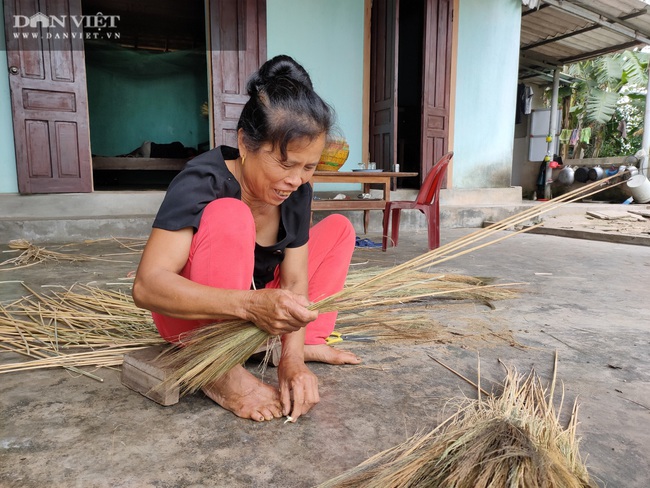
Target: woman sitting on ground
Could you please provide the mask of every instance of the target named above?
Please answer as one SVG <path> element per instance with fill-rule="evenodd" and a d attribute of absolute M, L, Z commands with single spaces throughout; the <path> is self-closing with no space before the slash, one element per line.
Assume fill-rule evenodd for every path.
<path fill-rule="evenodd" d="M 330 215 L 310 229 L 312 190 L 309 183 L 333 125 L 333 110 L 314 92 L 309 74 L 289 56 L 279 56 L 267 61 L 249 81 L 247 87 L 250 98 L 243 109 L 238 125 L 238 149 L 221 146 L 191 160 L 171 184 L 155 220 L 133 285 L 133 297 L 137 305 L 152 311 L 155 324 L 164 339 L 178 343 L 184 333 L 222 319 L 244 319 L 272 335 L 282 335 L 282 352 L 278 368 L 279 390 L 263 383 L 240 365 L 205 388 L 204 393 L 220 405 L 241 417 L 262 421 L 288 415 L 294 420 L 311 409 L 319 400 L 317 377 L 304 365 L 307 360 L 335 364 L 356 364 L 361 361 L 352 353 L 333 349 L 325 341 L 334 328 L 336 313 L 319 314 L 307 308 L 310 302 L 319 300 L 342 290 L 355 244 L 355 232 L 349 221 L 341 215 Z"/>

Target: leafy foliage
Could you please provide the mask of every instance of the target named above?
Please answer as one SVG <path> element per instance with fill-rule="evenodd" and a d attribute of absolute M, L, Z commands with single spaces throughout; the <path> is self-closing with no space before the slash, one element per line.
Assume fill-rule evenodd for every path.
<path fill-rule="evenodd" d="M 563 128 L 579 128 L 592 127 L 593 141 L 586 149 L 585 157 L 595 157 L 618 156 L 635 152 L 640 148 L 641 140 L 637 131 L 643 127 L 643 122 L 648 74 L 649 53 L 638 51 L 625 51 L 574 64 L 566 68 L 566 73 L 579 80 L 573 83 L 570 88 L 570 93 L 561 93 L 562 98 L 570 97 L 570 112 L 568 117 L 569 127 Z M 627 138 L 618 130 L 623 126 L 627 128 Z"/>
<path fill-rule="evenodd" d="M 616 111 L 617 104 L 619 99 L 619 94 L 615 92 L 604 91 L 597 88 L 593 88 L 590 93 L 586 103 L 586 109 L 587 119 L 601 124 L 605 124 L 611 120 Z"/>

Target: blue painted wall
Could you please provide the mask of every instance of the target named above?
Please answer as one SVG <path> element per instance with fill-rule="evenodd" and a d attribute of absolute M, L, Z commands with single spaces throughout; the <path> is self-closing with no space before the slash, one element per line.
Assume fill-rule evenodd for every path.
<path fill-rule="evenodd" d="M 4 22 L 0 22 L 0 193 L 18 193 L 16 166 L 12 119 L 10 98 L 5 36 L 4 26 Z M 0 1 L 0 19 L 4 19 L 4 12 L 3 3 Z"/>
<path fill-rule="evenodd" d="M 267 49 L 269 58 L 279 54 L 288 54 L 302 64 L 311 76 L 315 89 L 323 99 L 333 106 L 337 114 L 338 126 L 350 145 L 350 154 L 343 168 L 349 170 L 356 168 L 362 157 L 363 71 L 364 0 L 311 0 L 298 2 L 294 0 L 267 0 Z M 335 185 L 328 185 L 322 190 L 328 190 Z"/>
<path fill-rule="evenodd" d="M 207 64 L 205 52 L 185 51 L 166 53 L 152 53 L 114 47 L 86 45 L 86 65 L 90 127 L 91 148 L 93 155 L 114 156 L 131 152 L 147 140 L 161 144 L 178 141 L 189 147 L 197 147 L 201 142 L 209 143 L 209 119 L 200 115 L 201 104 L 209 99 Z"/>
<path fill-rule="evenodd" d="M 454 151 L 453 188 L 501 188 L 510 186 L 510 180 L 513 150 L 517 78 L 521 17 L 521 0 L 461 0 L 458 15 L 459 20 L 454 135 Z"/>

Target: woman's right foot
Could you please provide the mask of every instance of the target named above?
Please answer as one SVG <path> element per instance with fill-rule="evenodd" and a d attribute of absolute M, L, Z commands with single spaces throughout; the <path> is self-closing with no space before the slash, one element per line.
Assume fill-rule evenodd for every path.
<path fill-rule="evenodd" d="M 223 376 L 202 389 L 207 396 L 221 406 L 240 417 L 257 421 L 271 420 L 282 417 L 282 410 L 278 391 L 270 386 L 263 383 L 250 373 L 243 366 L 237 365 Z"/>

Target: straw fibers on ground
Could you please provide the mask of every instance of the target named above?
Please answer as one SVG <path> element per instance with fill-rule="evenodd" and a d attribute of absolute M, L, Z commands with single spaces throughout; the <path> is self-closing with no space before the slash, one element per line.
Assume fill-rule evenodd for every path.
<path fill-rule="evenodd" d="M 6 271 L 29 267 L 46 261 L 71 262 L 99 260 L 104 261 L 114 261 L 114 258 L 107 259 L 107 257 L 87 255 L 64 249 L 67 246 L 59 246 L 57 251 L 52 250 L 41 246 L 37 246 L 24 239 L 10 241 L 8 245 L 11 251 L 7 252 L 21 252 L 18 256 L 13 257 L 0 262 L 0 271 Z M 112 238 L 122 247 L 134 252 L 140 253 L 143 250 L 137 250 L 144 245 L 142 240 L 129 239 L 121 238 L 122 239 Z M 86 241 L 85 244 L 90 244 L 107 239 L 92 241 Z"/>
<path fill-rule="evenodd" d="M 426 487 L 449 488 L 543 488 L 584 488 L 597 486 L 590 478 L 579 454 L 576 433 L 578 406 L 574 404 L 568 425 L 562 426 L 560 420 L 561 403 L 557 411 L 553 404 L 555 388 L 555 373 L 548 392 L 535 372 L 523 376 L 513 369 L 508 369 L 501 394 L 481 394 L 480 378 L 477 385 L 478 399 L 462 401 L 456 412 L 429 433 L 416 435 L 399 445 L 375 455 L 356 467 L 320 485 L 319 488 L 407 488 Z"/>
<path fill-rule="evenodd" d="M 98 367 L 119 366 L 126 352 L 163 342 L 152 323 L 149 312 L 136 307 L 128 294 L 81 285 L 77 285 L 62 292 L 53 291 L 45 295 L 28 289 L 31 294 L 18 301 L 5 305 L 0 305 L 0 348 L 33 358 L 25 362 L 0 365 L 0 373 L 54 367 L 68 367 L 81 374 L 92 375 L 76 368 L 84 366 Z"/>

